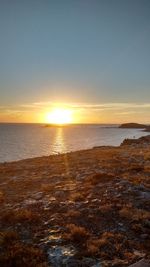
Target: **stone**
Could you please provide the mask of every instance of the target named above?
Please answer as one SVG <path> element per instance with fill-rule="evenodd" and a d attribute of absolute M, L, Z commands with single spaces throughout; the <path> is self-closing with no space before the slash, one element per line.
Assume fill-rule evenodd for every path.
<path fill-rule="evenodd" d="M 75 251 L 74 247 L 70 246 L 53 246 L 55 247 L 51 247 L 48 251 L 48 256 L 49 262 L 54 266 L 52 267 L 56 267 L 67 266 L 67 262 L 74 256 L 75 252 Z"/>
<path fill-rule="evenodd" d="M 58 198 L 64 198 L 65 196 L 65 192 L 63 191 L 56 191 L 55 193 L 55 197 Z"/>
<path fill-rule="evenodd" d="M 34 194 L 33 197 L 35 200 L 40 200 L 43 196 L 43 192 L 38 192 Z"/>
<path fill-rule="evenodd" d="M 143 259 L 129 266 L 130 267 L 150 267 L 150 262 L 147 260 Z"/>

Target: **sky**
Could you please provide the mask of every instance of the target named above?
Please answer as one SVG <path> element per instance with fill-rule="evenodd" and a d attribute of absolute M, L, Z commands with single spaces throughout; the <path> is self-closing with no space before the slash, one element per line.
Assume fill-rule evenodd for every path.
<path fill-rule="evenodd" d="M 119 123 L 132 121 L 146 123 L 150 123 L 150 0 L 144 0 L 25 0 L 0 0 L 0 122 L 44 122 L 45 114 L 55 107 L 60 107 L 72 109 L 74 116 L 74 122 L 85 123 Z"/>

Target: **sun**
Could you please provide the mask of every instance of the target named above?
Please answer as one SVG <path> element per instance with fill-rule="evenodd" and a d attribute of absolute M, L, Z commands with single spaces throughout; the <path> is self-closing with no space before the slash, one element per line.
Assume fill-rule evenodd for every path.
<path fill-rule="evenodd" d="M 50 112 L 49 111 L 46 115 L 46 119 L 45 117 L 47 123 L 59 125 L 62 125 L 72 123 L 73 118 L 72 117 L 72 110 L 63 108 L 55 108 L 55 109 Z"/>

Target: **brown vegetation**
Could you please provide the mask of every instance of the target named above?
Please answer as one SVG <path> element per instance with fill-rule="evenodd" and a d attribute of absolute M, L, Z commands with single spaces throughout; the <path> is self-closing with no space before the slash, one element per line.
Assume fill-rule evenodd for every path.
<path fill-rule="evenodd" d="M 12 231 L 8 231 L 4 232 L 0 232 L 0 244 L 2 248 L 1 253 L 0 262 L 0 266 L 7 267 L 21 267 L 19 266 L 26 267 L 36 267 L 34 266 L 41 267 L 47 267 L 46 258 L 43 252 L 38 248 L 37 247 L 30 244 L 25 244 L 19 240 L 19 237 L 17 233 Z"/>
<path fill-rule="evenodd" d="M 19 209 L 15 210 L 9 210 L 4 213 L 1 218 L 2 222 L 3 223 L 5 224 L 10 223 L 8 224 L 24 223 L 28 222 L 29 223 L 33 223 L 37 222 L 37 221 L 39 218 L 39 214 L 32 211 L 33 210 L 23 209 Z"/>
<path fill-rule="evenodd" d="M 116 266 L 123 267 L 135 262 L 140 259 L 145 257 L 149 258 L 150 245 L 148 241 L 150 232 L 150 215 L 149 211 L 150 203 L 150 144 L 145 145 L 145 139 L 141 139 L 143 143 L 129 144 L 118 147 L 105 147 L 71 153 L 67 154 L 33 159 L 10 163 L 0 164 L 0 197 L 1 207 L 0 214 L 1 220 L 0 224 L 1 228 L 0 240 L 1 250 L 0 266 L 5 267 L 33 266 L 46 267 L 48 263 L 47 257 L 50 249 L 65 247 L 74 247 L 75 253 L 72 259 L 76 262 L 67 266 L 86 266 L 90 267 L 94 265 L 93 260 L 100 262 L 102 266 Z M 86 257 L 92 261 L 92 263 L 83 263 Z M 49 262 L 53 264 L 50 257 Z"/>
<path fill-rule="evenodd" d="M 85 241 L 88 239 L 89 235 L 89 234 L 85 228 L 80 226 L 78 226 L 74 224 L 69 224 L 68 226 L 67 224 L 68 233 L 64 235 L 64 237 L 65 239 L 76 243 L 82 245 L 84 245 Z"/>

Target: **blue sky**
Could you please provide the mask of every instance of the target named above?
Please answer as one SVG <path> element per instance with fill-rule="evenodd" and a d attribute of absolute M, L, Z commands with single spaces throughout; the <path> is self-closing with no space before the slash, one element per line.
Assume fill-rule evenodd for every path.
<path fill-rule="evenodd" d="M 33 105 L 38 102 L 60 102 L 84 105 L 106 104 L 115 103 L 119 104 L 124 103 L 128 104 L 133 103 L 133 109 L 130 107 L 133 114 L 135 104 L 139 104 L 144 105 L 144 112 L 141 109 L 141 119 L 147 121 L 150 114 L 150 108 L 145 106 L 150 103 L 150 0 L 79 0 L 25 0 L 0 0 L 0 34 L 1 38 L 0 51 L 0 92 L 1 120 L 6 110 L 19 110 L 19 105 Z"/>

